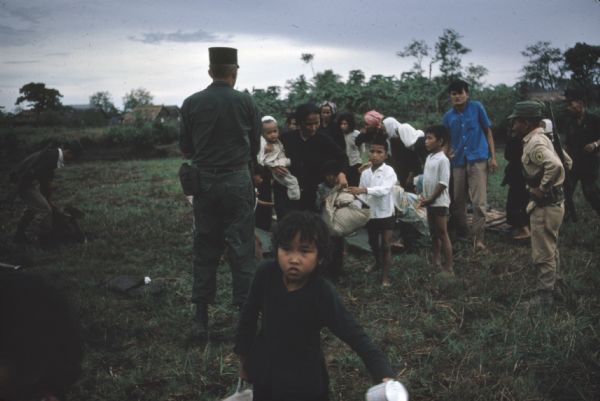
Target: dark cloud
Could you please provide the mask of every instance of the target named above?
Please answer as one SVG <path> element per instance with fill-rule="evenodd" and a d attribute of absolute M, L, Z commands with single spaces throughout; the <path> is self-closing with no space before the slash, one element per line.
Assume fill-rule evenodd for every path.
<path fill-rule="evenodd" d="M 4 64 L 16 65 L 25 64 L 35 64 L 40 62 L 40 60 L 16 60 L 12 61 L 4 61 Z"/>
<path fill-rule="evenodd" d="M 158 44 L 164 42 L 193 43 L 191 42 L 210 42 L 223 41 L 223 38 L 200 29 L 194 32 L 185 32 L 179 31 L 170 33 L 164 32 L 159 32 L 143 33 L 141 38 L 132 36 L 129 37 L 130 40 L 151 44 Z"/>
<path fill-rule="evenodd" d="M 52 57 L 62 57 L 71 55 L 71 53 L 65 52 L 52 52 L 54 53 L 49 53 L 45 54 L 45 56 Z"/>
<path fill-rule="evenodd" d="M 27 29 L 18 29 L 4 25 L 0 25 L 0 45 L 15 46 L 21 46 L 31 44 L 33 36 L 35 32 L 31 30 Z"/>

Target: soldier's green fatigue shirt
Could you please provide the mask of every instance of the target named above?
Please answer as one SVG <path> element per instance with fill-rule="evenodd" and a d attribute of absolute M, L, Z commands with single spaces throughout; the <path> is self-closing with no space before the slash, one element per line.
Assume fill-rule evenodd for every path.
<path fill-rule="evenodd" d="M 530 215 L 532 255 L 533 262 L 538 270 L 538 281 L 537 288 L 541 290 L 553 290 L 555 285 L 559 266 L 558 236 L 564 213 L 564 204 L 562 200 L 542 206 L 531 200 L 527 208 Z M 545 136 L 542 128 L 537 128 L 523 138 L 524 143 L 522 161 L 525 177 L 528 182 L 537 181 L 532 187 L 538 185 L 541 190 L 547 193 L 562 186 L 565 176 L 564 168 L 549 138 Z"/>
<path fill-rule="evenodd" d="M 197 168 L 199 193 L 195 194 L 193 202 L 194 214 L 194 252 L 193 263 L 194 279 L 191 301 L 198 304 L 214 304 L 216 291 L 216 270 L 227 243 L 227 260 L 232 271 L 233 303 L 241 307 L 245 301 L 255 270 L 254 233 L 254 193 L 249 166 L 256 158 L 261 127 L 259 112 L 249 94 L 236 91 L 225 82 L 215 81 L 204 90 L 191 95 L 183 102 L 180 136 L 180 147 L 183 153 L 191 156 L 192 164 Z"/>

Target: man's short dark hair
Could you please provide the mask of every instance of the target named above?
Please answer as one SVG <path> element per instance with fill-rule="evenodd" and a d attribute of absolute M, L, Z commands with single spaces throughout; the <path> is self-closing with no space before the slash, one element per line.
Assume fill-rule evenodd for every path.
<path fill-rule="evenodd" d="M 447 90 L 450 95 L 451 92 L 455 92 L 459 93 L 463 91 L 463 90 L 467 93 L 469 93 L 469 87 L 468 83 L 462 80 L 458 79 L 459 80 L 455 80 L 450 83 Z"/>
<path fill-rule="evenodd" d="M 301 242 L 313 242 L 317 248 L 319 262 L 314 273 L 320 273 L 323 268 L 329 264 L 331 250 L 329 229 L 321 217 L 314 213 L 306 211 L 290 211 L 279 224 L 272 237 L 272 247 L 276 255 L 278 248 L 290 244 L 299 233 Z"/>
<path fill-rule="evenodd" d="M 228 78 L 232 73 L 238 69 L 238 66 L 234 64 L 211 64 L 209 67 L 213 77 L 217 79 L 223 79 Z"/>
<path fill-rule="evenodd" d="M 433 135 L 436 139 L 440 140 L 441 139 L 442 140 L 444 145 L 448 145 L 450 142 L 450 135 L 448 129 L 443 125 L 433 125 L 428 127 L 424 130 L 425 134 L 429 134 Z"/>

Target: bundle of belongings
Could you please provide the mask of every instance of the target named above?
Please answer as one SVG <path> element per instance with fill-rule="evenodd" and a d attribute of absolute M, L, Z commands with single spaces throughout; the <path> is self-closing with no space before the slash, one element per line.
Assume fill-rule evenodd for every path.
<path fill-rule="evenodd" d="M 415 228 L 421 236 L 428 237 L 429 235 L 429 230 L 427 220 L 427 212 L 425 207 L 419 207 L 419 195 L 404 190 L 406 189 L 396 184 L 393 188 L 393 197 L 395 206 L 397 213 L 398 220 L 408 224 Z"/>
<path fill-rule="evenodd" d="M 322 217 L 330 229 L 333 236 L 345 236 L 354 232 L 358 229 L 366 225 L 370 218 L 370 210 L 362 200 L 351 193 L 340 190 L 334 190 L 325 200 L 325 204 L 323 208 Z"/>

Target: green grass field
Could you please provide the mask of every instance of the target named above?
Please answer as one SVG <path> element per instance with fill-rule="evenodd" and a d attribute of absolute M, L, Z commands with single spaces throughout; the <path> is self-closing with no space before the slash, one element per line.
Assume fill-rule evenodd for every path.
<path fill-rule="evenodd" d="M 227 265 L 219 268 L 217 305 L 209 311 L 214 333 L 209 343 L 196 343 L 188 339 L 192 310 L 189 301 L 191 290 L 191 209 L 180 192 L 176 174 L 181 160 L 173 159 L 137 161 L 83 162 L 59 171 L 55 201 L 61 205 L 72 203 L 87 212 L 82 224 L 91 241 L 50 251 L 28 251 L 24 254 L 9 243 L 22 207 L 19 203 L 14 210 L 1 210 L 1 262 L 23 262 L 29 271 L 44 275 L 65 291 L 81 321 L 85 346 L 83 374 L 69 395 L 72 400 L 218 400 L 233 392 L 237 377 L 238 360 L 231 350 L 235 315 L 230 307 L 230 277 Z M 576 201 L 580 211 L 580 223 L 563 225 L 560 238 L 561 266 L 566 285 L 565 301 L 547 309 L 522 309 L 522 298 L 535 282 L 528 245 L 516 245 L 499 233 L 488 233 L 489 254 L 473 254 L 466 244 L 455 244 L 456 281 L 441 281 L 428 262 L 431 253 L 425 248 L 394 256 L 391 289 L 382 290 L 377 276 L 363 273 L 364 266 L 371 261 L 368 254 L 347 253 L 344 278 L 336 285 L 350 310 L 389 356 L 400 381 L 408 387 L 412 400 L 600 400 L 600 220 L 578 192 Z M 361 361 L 348 347 L 325 330 L 323 337 L 333 400 L 361 400 L 371 383 Z M 161 295 L 124 296 L 107 289 L 105 282 L 116 275 L 148 276 L 167 285 Z M 499 186 L 500 172 L 490 178 L 490 205 L 502 208 L 507 190 Z"/>

